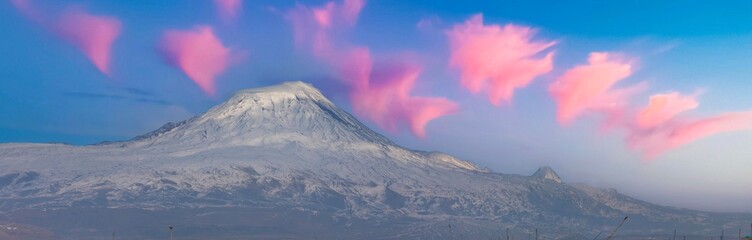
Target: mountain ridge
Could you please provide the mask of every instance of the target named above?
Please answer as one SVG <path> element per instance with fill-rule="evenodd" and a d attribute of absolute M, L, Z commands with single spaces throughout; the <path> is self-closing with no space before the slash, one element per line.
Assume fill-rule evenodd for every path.
<path fill-rule="evenodd" d="M 229 216 L 235 214 L 219 209 L 237 209 L 241 212 L 286 216 L 289 220 L 315 218 L 327 226 L 351 232 L 355 238 L 388 238 L 396 236 L 422 236 L 444 238 L 446 233 L 438 227 L 445 223 L 465 227 L 465 236 L 484 238 L 500 234 L 505 227 L 528 231 L 542 225 L 552 226 L 545 234 L 552 237 L 564 232 L 578 239 L 571 231 L 589 235 L 612 228 L 610 221 L 628 215 L 637 222 L 624 227 L 624 233 L 667 233 L 678 225 L 687 226 L 700 234 L 714 232 L 716 226 L 740 224 L 751 215 L 712 213 L 659 206 L 612 192 L 581 185 L 565 184 L 550 167 L 543 167 L 531 176 L 496 173 L 444 153 L 417 151 L 401 147 L 362 124 L 354 117 L 336 106 L 312 86 L 301 82 L 292 82 L 270 87 L 238 91 L 226 101 L 200 115 L 178 123 L 168 124 L 159 129 L 128 141 L 86 146 L 30 144 L 0 144 L 0 221 L 4 212 L 13 219 L 27 219 L 24 214 L 30 211 L 51 211 L 64 216 L 71 208 L 122 214 L 118 209 L 135 209 L 184 216 L 188 213 L 200 220 L 204 209 L 213 209 Z M 295 236 L 309 236 L 316 232 L 303 226 Z M 68 223 L 58 223 L 59 231 L 70 231 Z M 22 224 L 39 224 L 33 217 Z M 382 226 L 383 230 L 368 230 L 370 226 Z M 230 223 L 213 220 L 218 226 Z"/>

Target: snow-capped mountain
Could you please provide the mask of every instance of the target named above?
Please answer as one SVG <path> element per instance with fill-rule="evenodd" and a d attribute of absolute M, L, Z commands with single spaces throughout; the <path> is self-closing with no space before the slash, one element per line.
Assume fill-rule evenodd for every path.
<path fill-rule="evenodd" d="M 356 118 L 338 108 L 311 85 L 300 82 L 290 82 L 275 86 L 239 91 L 227 101 L 194 118 L 177 123 L 170 123 L 151 133 L 123 142 L 112 142 L 89 146 L 74 146 L 59 144 L 0 144 L 0 222 L 4 221 L 46 227 L 62 237 L 85 238 L 92 232 L 108 232 L 116 226 L 135 226 L 160 219 L 158 224 L 179 222 L 184 226 L 213 226 L 217 229 L 235 229 L 234 233 L 221 232 L 217 235 L 305 238 L 316 235 L 328 238 L 446 238 L 450 235 L 495 238 L 507 229 L 518 234 L 529 233 L 538 227 L 545 236 L 560 238 L 579 238 L 610 230 L 627 214 L 633 220 L 622 229 L 625 234 L 662 235 L 677 227 L 684 227 L 696 234 L 716 233 L 718 226 L 740 224 L 752 218 L 750 214 L 721 214 L 662 207 L 627 197 L 614 191 L 564 183 L 550 167 L 543 167 L 530 177 L 495 173 L 443 153 L 415 151 L 401 147 L 363 125 Z M 72 211 L 80 218 L 111 219 L 104 216 L 119 216 L 117 220 L 70 223 Z M 135 227 L 129 233 L 143 237 L 152 237 L 158 234 Z M 265 215 L 263 222 L 247 220 Z"/>

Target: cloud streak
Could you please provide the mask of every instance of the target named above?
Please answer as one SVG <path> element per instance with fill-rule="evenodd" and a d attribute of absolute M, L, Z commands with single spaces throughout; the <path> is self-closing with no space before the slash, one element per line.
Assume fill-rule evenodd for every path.
<path fill-rule="evenodd" d="M 426 138 L 426 125 L 431 121 L 440 117 L 458 112 L 458 105 L 444 98 L 434 97 L 418 97 L 410 95 L 423 69 L 417 65 L 405 62 L 394 62 L 374 66 L 368 49 L 358 48 L 342 56 L 341 61 L 336 66 L 350 88 L 349 97 L 352 107 L 356 114 L 374 122 L 380 127 L 391 132 L 397 132 L 400 125 L 404 123 L 413 134 L 421 138 Z"/>
<path fill-rule="evenodd" d="M 699 107 L 698 94 L 684 95 L 677 92 L 670 92 L 651 96 L 646 107 L 639 108 L 629 105 L 629 98 L 645 88 L 643 84 L 619 88 L 614 85 L 632 76 L 633 70 L 632 61 L 623 59 L 612 53 L 595 52 L 590 54 L 587 64 L 576 66 L 568 70 L 549 86 L 549 90 L 557 105 L 557 120 L 564 125 L 570 124 L 576 118 L 586 113 L 593 113 L 605 116 L 605 126 L 626 129 L 626 142 L 630 148 L 640 151 L 646 159 L 652 159 L 666 152 L 703 138 L 722 133 L 752 129 L 752 111 L 727 113 L 701 118 L 695 118 L 684 114 Z"/>
<path fill-rule="evenodd" d="M 214 0 L 215 6 L 216 6 L 218 15 L 225 21 L 228 22 L 233 20 L 237 18 L 242 10 L 243 0 Z"/>
<path fill-rule="evenodd" d="M 216 77 L 225 71 L 231 64 L 233 60 L 231 50 L 223 45 L 219 38 L 215 35 L 213 30 L 210 26 L 199 25 L 190 30 L 169 30 L 164 33 L 159 48 L 160 52 L 165 61 L 169 64 L 180 69 L 208 95 L 214 95 L 216 92 Z"/>
<path fill-rule="evenodd" d="M 361 0 L 345 0 L 340 4 L 329 2 L 322 6 L 311 8 L 300 4 L 286 14 L 286 18 L 291 22 L 296 44 L 310 48 L 315 56 L 325 61 L 335 68 L 349 90 L 348 97 L 356 115 L 372 121 L 382 128 L 392 132 L 397 132 L 401 126 L 405 126 L 415 135 L 422 138 L 426 137 L 426 125 L 436 118 L 457 112 L 458 108 L 456 104 L 444 98 L 432 97 L 418 97 L 410 95 L 422 71 L 421 67 L 408 61 L 399 60 L 384 64 L 375 64 L 369 49 L 365 47 L 341 47 L 346 44 L 333 45 L 334 35 L 338 32 L 354 25 L 365 2 Z"/>
<path fill-rule="evenodd" d="M 85 11 L 79 7 L 72 7 L 55 18 L 49 18 L 50 14 L 45 13 L 34 5 L 32 1 L 28 0 L 11 0 L 11 3 L 25 16 L 35 22 L 43 26 L 65 41 L 73 45 L 87 57 L 95 66 L 99 71 L 106 75 L 110 76 L 111 49 L 114 42 L 119 36 L 122 28 L 120 20 L 114 17 L 93 15 Z"/>
<path fill-rule="evenodd" d="M 112 17 L 91 15 L 79 9 L 75 9 L 64 14 L 58 21 L 56 27 L 57 32 L 61 37 L 75 46 L 87 56 L 101 72 L 109 76 L 110 72 L 111 49 L 114 42 L 120 34 L 121 28 L 121 24 L 119 20 Z"/>
<path fill-rule="evenodd" d="M 722 133 L 739 131 L 752 129 L 752 111 L 725 113 L 714 116 L 699 118 L 694 118 L 680 114 L 697 108 L 700 104 L 696 99 L 697 94 L 689 95 L 682 95 L 675 92 L 664 94 L 651 95 L 649 104 L 638 113 L 634 123 L 631 127 L 628 138 L 629 145 L 633 148 L 641 150 L 646 158 L 652 159 L 672 149 L 677 148 L 703 138 Z"/>
<path fill-rule="evenodd" d="M 150 96 L 145 97 L 141 94 L 135 93 L 128 91 L 129 94 L 121 95 L 123 94 L 99 93 L 84 92 L 72 91 L 62 92 L 62 95 L 70 97 L 85 99 L 100 99 L 123 100 L 130 100 L 136 102 L 169 106 L 174 104 L 164 99 L 160 99 L 155 96 Z"/>
<path fill-rule="evenodd" d="M 365 0 L 345 0 L 340 4 L 333 2 L 327 2 L 325 5 L 317 7 L 310 7 L 300 4 L 293 9 L 287 12 L 285 16 L 291 23 L 293 28 L 294 39 L 297 45 L 303 47 L 310 47 L 315 55 L 319 57 L 332 57 L 326 55 L 335 52 L 332 41 L 333 35 L 335 35 L 337 30 L 346 29 L 355 25 L 360 12 L 365 5 Z"/>
<path fill-rule="evenodd" d="M 643 128 L 652 128 L 671 120 L 679 114 L 683 112 L 697 108 L 699 104 L 694 95 L 690 96 L 684 96 L 677 92 L 672 92 L 664 94 L 657 94 L 650 97 L 649 104 L 636 115 L 636 122 L 637 126 Z"/>
<path fill-rule="evenodd" d="M 482 14 L 474 15 L 464 23 L 455 25 L 446 32 L 449 41 L 451 56 L 449 62 L 450 66 L 460 71 L 460 83 L 474 94 L 486 89 L 489 101 L 493 104 L 498 106 L 505 102 L 510 102 L 515 90 L 526 86 L 537 77 L 552 71 L 553 50 L 547 53 L 542 57 L 536 57 L 557 43 L 552 41 L 533 41 L 536 30 L 528 27 L 509 24 L 504 26 L 496 25 L 484 25 Z"/>
<path fill-rule="evenodd" d="M 623 105 L 629 95 L 635 91 L 634 88 L 629 89 L 614 90 L 613 87 L 616 83 L 625 79 L 632 74 L 632 64 L 610 53 L 600 52 L 590 53 L 588 60 L 588 64 L 580 65 L 568 70 L 561 76 L 556 79 L 549 87 L 549 91 L 557 105 L 557 118 L 558 122 L 565 125 L 571 123 L 575 118 L 584 113 L 592 110 L 601 111 L 618 111 L 617 106 Z"/>
<path fill-rule="evenodd" d="M 44 23 L 44 14 L 40 12 L 40 10 L 35 7 L 31 1 L 32 0 L 10 0 L 10 3 L 20 12 L 26 17 L 40 24 Z"/>

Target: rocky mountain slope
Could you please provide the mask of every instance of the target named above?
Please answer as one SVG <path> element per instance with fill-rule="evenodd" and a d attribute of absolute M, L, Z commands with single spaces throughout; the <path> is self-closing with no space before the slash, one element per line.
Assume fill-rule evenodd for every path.
<path fill-rule="evenodd" d="M 611 190 L 602 190 L 583 185 L 564 183 L 551 168 L 543 167 L 531 176 L 510 175 L 492 172 L 444 153 L 415 151 L 401 147 L 363 125 L 355 118 L 337 107 L 312 86 L 301 82 L 290 82 L 275 86 L 239 91 L 227 101 L 192 119 L 168 124 L 153 132 L 125 142 L 112 142 L 89 146 L 74 146 L 59 144 L 0 144 L 0 221 L 39 226 L 50 230 L 62 238 L 80 239 L 105 235 L 115 229 L 139 238 L 162 236 L 161 225 L 181 223 L 181 229 L 195 229 L 193 236 L 221 236 L 229 240 L 233 236 L 255 236 L 265 238 L 310 238 L 317 235 L 326 238 L 443 238 L 454 237 L 496 238 L 508 229 L 514 234 L 528 234 L 536 229 L 549 238 L 591 238 L 600 232 L 609 231 L 626 215 L 631 216 L 622 233 L 626 236 L 665 235 L 677 227 L 697 235 L 714 234 L 722 226 L 744 226 L 752 218 L 751 214 L 720 214 L 658 206 L 628 197 Z M 269 221 L 251 220 L 261 218 Z"/>

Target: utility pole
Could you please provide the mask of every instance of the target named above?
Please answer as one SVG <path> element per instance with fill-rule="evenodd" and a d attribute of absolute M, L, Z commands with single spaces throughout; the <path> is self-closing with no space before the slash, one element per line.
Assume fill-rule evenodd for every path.
<path fill-rule="evenodd" d="M 452 232 L 451 224 L 448 225 L 449 229 L 449 239 L 451 240 L 453 239 Z"/>
<path fill-rule="evenodd" d="M 510 240 L 509 232 L 509 228 L 507 228 L 506 231 L 506 239 L 509 240 Z"/>
<path fill-rule="evenodd" d="M 538 240 L 538 230 L 536 227 L 535 232 L 535 240 Z"/>
<path fill-rule="evenodd" d="M 173 230 L 174 228 L 171 224 L 169 227 L 168 225 L 170 236 L 170 240 L 173 240 Z"/>
<path fill-rule="evenodd" d="M 628 218 L 628 216 L 626 216 L 621 222 L 607 238 L 606 240 L 610 240 L 613 239 L 614 236 L 622 226 Z"/>
<path fill-rule="evenodd" d="M 596 240 L 602 233 L 602 231 L 598 233 L 593 239 L 594 240 Z"/>
<path fill-rule="evenodd" d="M 676 240 L 676 229 L 674 229 L 673 236 L 673 238 L 671 239 Z"/>

